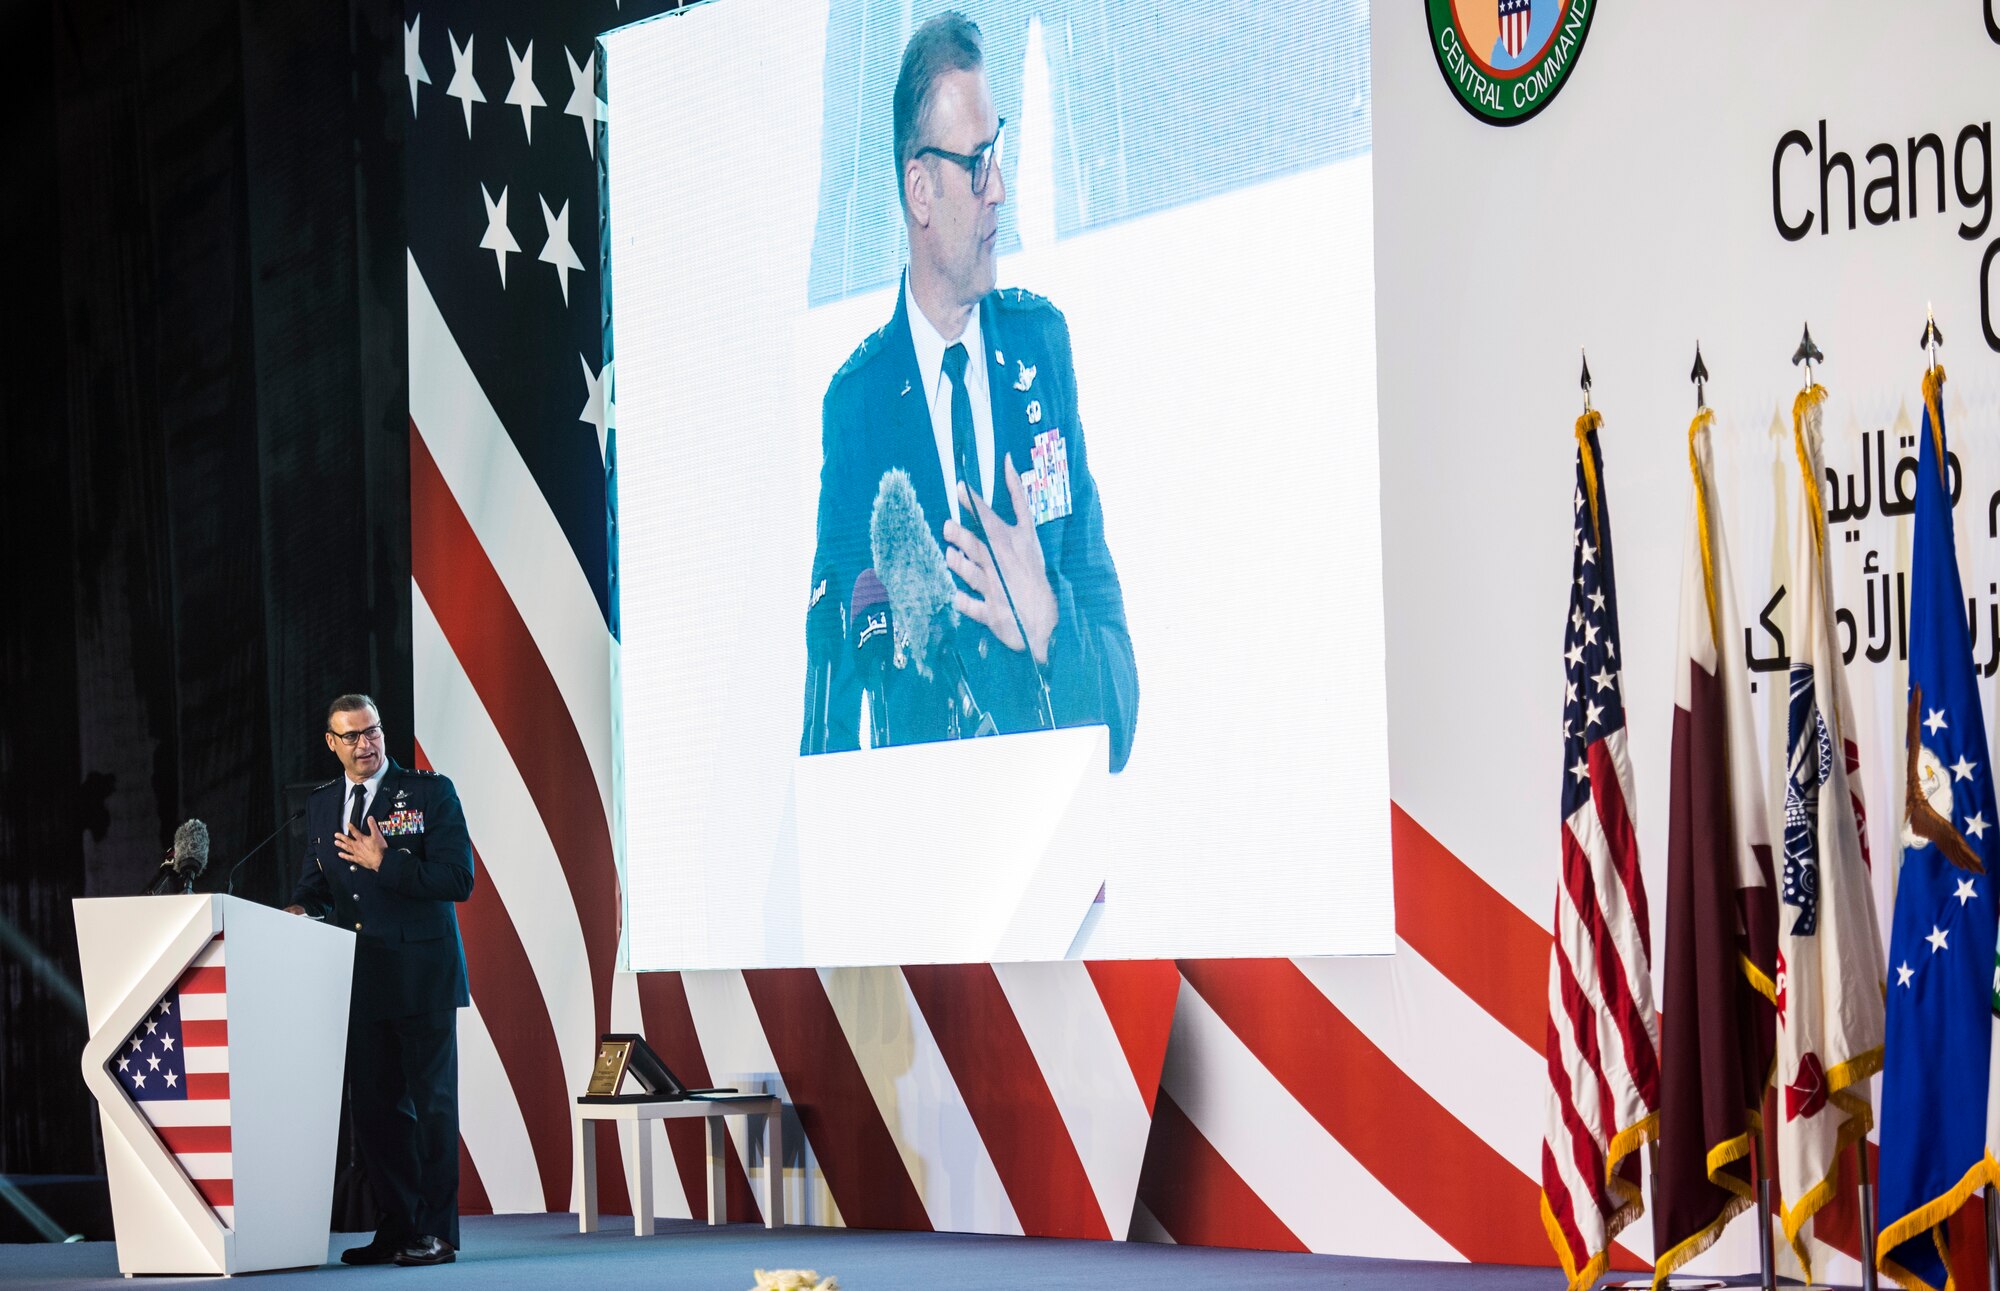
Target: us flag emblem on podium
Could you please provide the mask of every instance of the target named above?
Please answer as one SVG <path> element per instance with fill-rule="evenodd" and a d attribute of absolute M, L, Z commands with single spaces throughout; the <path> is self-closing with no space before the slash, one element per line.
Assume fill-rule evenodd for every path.
<path fill-rule="evenodd" d="M 108 1067 L 226 1228 L 234 1225 L 226 979 L 223 938 L 218 935 L 198 954 L 171 989 L 155 1005 L 145 1021 L 135 1028 Z"/>

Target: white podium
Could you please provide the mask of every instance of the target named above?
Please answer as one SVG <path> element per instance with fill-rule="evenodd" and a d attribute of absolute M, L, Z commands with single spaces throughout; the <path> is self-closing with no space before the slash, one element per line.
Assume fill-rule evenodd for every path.
<path fill-rule="evenodd" d="M 796 760 L 794 774 L 799 913 L 798 963 L 827 965 L 1056 960 L 1065 958 L 1104 879 L 1106 798 L 1115 791 L 1107 769 L 1109 732 L 1101 725 L 817 755 Z"/>
<path fill-rule="evenodd" d="M 120 1271 L 126 1274 L 232 1274 L 324 1264 L 329 1256 L 331 1202 L 354 944 L 351 933 L 230 896 L 191 895 L 76 900 L 74 904 L 90 1035 L 80 1067 L 100 1109 Z"/>

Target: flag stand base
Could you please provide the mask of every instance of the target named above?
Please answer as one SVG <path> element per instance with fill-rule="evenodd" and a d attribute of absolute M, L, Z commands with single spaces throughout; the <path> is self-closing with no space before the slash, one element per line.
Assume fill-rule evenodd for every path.
<path fill-rule="evenodd" d="M 1875 1191 L 1870 1174 L 1867 1152 L 1869 1144 L 1865 1137 L 1856 1144 L 1858 1178 L 1858 1199 L 1862 1257 L 1862 1291 L 1878 1291 Z M 1991 1203 L 1991 1190 L 1989 1189 L 1989 1206 Z"/>
<path fill-rule="evenodd" d="M 1990 1182 L 1984 1191 L 1988 1279 L 1990 1291 L 2000 1291 L 2000 1196 Z"/>
<path fill-rule="evenodd" d="M 1758 1156 L 1757 1211 L 1760 1234 L 1760 1285 L 1764 1291 L 1775 1291 L 1776 1283 L 1771 1223 L 1772 1215 L 1772 1187 L 1769 1175 L 1765 1169 L 1764 1146 L 1760 1140 Z"/>

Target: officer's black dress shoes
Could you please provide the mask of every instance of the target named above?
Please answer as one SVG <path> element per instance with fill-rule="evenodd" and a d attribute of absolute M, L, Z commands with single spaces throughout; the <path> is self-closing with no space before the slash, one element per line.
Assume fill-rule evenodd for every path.
<path fill-rule="evenodd" d="M 394 1254 L 394 1263 L 403 1266 L 424 1266 L 455 1262 L 456 1250 L 450 1243 L 436 1237 L 424 1236 L 410 1241 Z"/>
<path fill-rule="evenodd" d="M 349 1248 L 340 1253 L 342 1262 L 351 1265 L 384 1265 L 396 1261 L 400 1252 L 408 1244 L 401 1239 L 385 1238 L 379 1234 L 365 1245 Z"/>

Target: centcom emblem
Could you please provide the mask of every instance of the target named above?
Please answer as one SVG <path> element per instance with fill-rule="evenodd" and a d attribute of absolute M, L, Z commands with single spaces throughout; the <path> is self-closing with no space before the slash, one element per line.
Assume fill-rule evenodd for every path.
<path fill-rule="evenodd" d="M 1424 0 L 1432 50 L 1444 78 L 1461 105 L 1481 121 L 1500 126 L 1516 125 L 1533 117 L 1552 101 L 1568 78 L 1582 50 L 1594 14 L 1595 0 Z"/>

